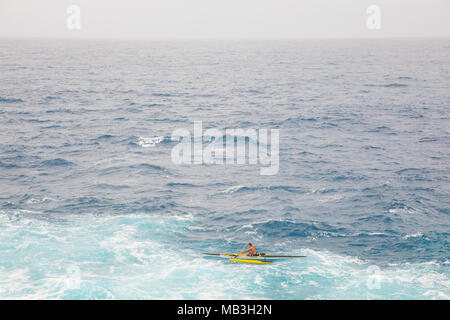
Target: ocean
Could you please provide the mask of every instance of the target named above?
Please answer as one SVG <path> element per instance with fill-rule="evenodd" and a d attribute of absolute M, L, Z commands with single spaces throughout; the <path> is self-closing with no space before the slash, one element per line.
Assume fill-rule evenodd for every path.
<path fill-rule="evenodd" d="M 328 40 L 195 40 L 189 41 L 0 39 L 0 299 L 450 299 L 449 231 L 450 113 L 450 39 Z M 279 169 L 275 175 L 261 175 L 259 164 L 175 164 L 170 155 L 177 143 L 170 138 L 176 129 L 193 130 L 195 121 L 202 121 L 203 128 L 277 129 L 279 133 Z M 241 264 L 202 256 L 204 252 L 237 252 L 250 240 L 260 252 L 308 256 L 266 265 Z"/>

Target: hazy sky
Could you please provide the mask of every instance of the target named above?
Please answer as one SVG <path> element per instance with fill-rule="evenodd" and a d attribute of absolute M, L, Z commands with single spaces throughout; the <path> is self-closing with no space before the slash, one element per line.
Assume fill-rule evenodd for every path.
<path fill-rule="evenodd" d="M 99 38 L 319 38 L 352 37 L 450 37 L 450 0 L 304 0 L 70 0 L 0 0 L 0 37 L 61 37 L 76 38 L 80 37 Z M 66 23 L 68 18 L 67 7 L 72 4 L 81 8 L 81 30 L 69 30 Z M 380 30 L 369 30 L 366 23 L 369 16 L 366 11 L 370 5 L 377 5 L 380 9 Z"/>

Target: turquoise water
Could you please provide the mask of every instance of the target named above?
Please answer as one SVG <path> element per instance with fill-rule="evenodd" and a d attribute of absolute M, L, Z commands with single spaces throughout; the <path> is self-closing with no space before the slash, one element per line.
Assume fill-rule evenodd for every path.
<path fill-rule="evenodd" d="M 449 245 L 449 109 L 450 99 L 449 40 L 238 41 L 114 41 L 0 40 L 0 81 L 0 298 L 7 299 L 444 299 L 450 298 Z M 201 120 L 206 128 L 264 128 L 280 130 L 280 162 L 278 175 L 262 176 L 258 165 L 175 165 L 171 160 L 171 132 L 184 127 L 192 131 L 194 122 Z M 202 257 L 202 252 L 236 252 L 250 240 L 261 253 L 307 255 L 303 258 L 263 265 L 236 264 L 223 259 Z"/>
<path fill-rule="evenodd" d="M 307 249 L 300 250 L 308 258 L 265 265 L 247 265 L 220 260 L 203 258 L 199 253 L 203 248 L 194 248 L 183 243 L 189 230 L 195 230 L 195 221 L 190 217 L 150 217 L 144 214 L 108 216 L 69 216 L 50 222 L 31 216 L 29 212 L 23 212 L 12 216 L 1 215 L 2 258 L 7 260 L 0 270 L 2 287 L 0 294 L 2 298 L 52 299 L 262 299 L 379 299 L 388 297 L 395 299 L 433 298 L 447 299 L 449 282 L 446 268 L 434 262 L 395 264 L 381 268 L 356 258 L 341 256 L 330 252 Z M 72 271 L 74 267 L 78 268 L 78 273 Z M 79 282 L 74 281 L 79 274 Z"/>

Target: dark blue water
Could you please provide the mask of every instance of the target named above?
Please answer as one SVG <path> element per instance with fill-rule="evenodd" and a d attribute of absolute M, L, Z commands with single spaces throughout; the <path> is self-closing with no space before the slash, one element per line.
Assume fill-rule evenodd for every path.
<path fill-rule="evenodd" d="M 0 40 L 0 298 L 261 298 L 289 299 L 324 298 L 450 298 L 449 262 L 450 74 L 450 39 L 432 40 L 234 41 L 110 41 Z M 280 129 L 280 162 L 278 175 L 262 176 L 258 165 L 175 165 L 171 160 L 171 151 L 176 144 L 169 139 L 174 130 L 187 127 L 192 133 L 194 121 L 202 121 L 204 128 Z M 235 264 L 220 260 L 202 258 L 201 252 L 236 252 L 249 240 L 262 252 L 308 255 L 306 259 L 261 266 Z M 75 269 L 79 286 L 67 285 Z"/>

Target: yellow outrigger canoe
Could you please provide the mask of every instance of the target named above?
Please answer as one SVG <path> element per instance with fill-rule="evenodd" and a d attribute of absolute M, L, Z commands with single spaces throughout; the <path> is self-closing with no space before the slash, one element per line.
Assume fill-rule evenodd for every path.
<path fill-rule="evenodd" d="M 275 261 L 283 260 L 286 258 L 303 258 L 307 256 L 300 256 L 278 255 L 267 255 L 262 253 L 257 256 L 247 256 L 246 254 L 224 253 L 223 254 L 219 253 L 204 253 L 204 255 L 210 256 L 214 256 L 228 259 L 232 262 L 246 263 L 259 264 L 269 264 Z"/>

